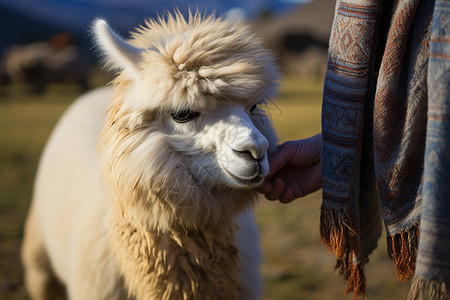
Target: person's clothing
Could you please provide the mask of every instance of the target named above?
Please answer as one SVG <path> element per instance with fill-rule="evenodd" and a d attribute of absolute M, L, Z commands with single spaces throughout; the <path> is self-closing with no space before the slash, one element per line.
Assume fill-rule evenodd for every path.
<path fill-rule="evenodd" d="M 409 298 L 415 298 L 450 299 L 450 0 L 338 0 L 330 38 L 329 55 L 324 87 L 322 118 L 323 201 L 321 215 L 321 228 L 322 242 L 336 254 L 341 272 L 349 281 L 347 292 L 353 291 L 356 298 L 365 293 L 363 267 L 374 248 L 380 235 L 383 221 L 386 229 L 389 255 L 393 258 L 399 281 L 404 281 L 415 274 Z"/>

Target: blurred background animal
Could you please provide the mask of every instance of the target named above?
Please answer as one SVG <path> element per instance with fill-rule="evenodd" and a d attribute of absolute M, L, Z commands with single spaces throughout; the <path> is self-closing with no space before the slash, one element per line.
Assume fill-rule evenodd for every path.
<path fill-rule="evenodd" d="M 86 91 L 88 87 L 88 83 L 89 65 L 85 55 L 82 52 L 74 43 L 74 39 L 70 33 L 61 33 L 51 37 L 47 41 L 35 42 L 29 44 L 8 46 L 4 51 L 0 63 L 0 83 L 5 84 L 9 82 L 16 83 L 22 83 L 31 85 L 32 91 L 40 93 L 45 91 L 48 85 L 52 83 L 70 82 L 78 85 L 82 90 Z"/>

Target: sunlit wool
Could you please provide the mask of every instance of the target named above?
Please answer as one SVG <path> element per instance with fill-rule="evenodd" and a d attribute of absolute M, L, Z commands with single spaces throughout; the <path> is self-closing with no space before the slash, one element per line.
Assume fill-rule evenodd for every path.
<path fill-rule="evenodd" d="M 111 30 L 104 20 L 96 20 L 93 29 L 95 40 L 107 66 L 119 72 L 110 90 L 96 91 L 78 101 L 62 120 L 47 147 L 70 159 L 84 154 L 79 143 L 60 142 L 74 138 L 60 132 L 74 126 L 73 122 L 64 120 L 88 118 L 89 107 L 98 107 L 98 113 L 108 105 L 106 116 L 98 115 L 87 142 L 89 150 L 97 148 L 98 154 L 87 153 L 92 163 L 87 164 L 82 156 L 79 164 L 74 163 L 66 168 L 52 154 L 44 153 L 39 172 L 32 207 L 27 223 L 23 255 L 27 273 L 26 281 L 31 294 L 38 299 L 43 289 L 37 282 L 35 260 L 38 252 L 45 256 L 57 278 L 65 284 L 70 299 L 118 299 L 127 295 L 141 299 L 254 299 L 259 297 L 261 284 L 258 272 L 260 257 L 256 230 L 251 212 L 256 196 L 254 189 L 268 172 L 268 154 L 276 148 L 276 136 L 263 110 L 255 105 L 265 104 L 275 94 L 277 74 L 272 56 L 246 28 L 218 18 L 190 15 L 188 20 L 178 13 L 149 22 L 134 31 L 127 42 Z M 74 192 L 61 189 L 69 185 L 63 183 L 50 192 L 51 180 L 64 180 L 64 172 L 68 172 Z M 51 233 L 58 221 L 66 223 L 58 230 L 66 230 L 63 242 Z M 83 180 L 88 181 L 95 193 L 86 192 L 84 198 L 76 198 L 83 188 Z M 175 114 L 189 111 L 193 116 L 185 122 L 176 121 Z M 59 174 L 47 176 L 48 172 L 57 164 Z M 93 177 L 85 176 L 91 166 L 92 172 L 103 173 Z M 65 151 L 58 151 L 58 143 L 65 145 Z M 38 236 L 42 241 L 34 241 L 31 232 Z M 49 206 L 57 215 L 48 215 Z"/>

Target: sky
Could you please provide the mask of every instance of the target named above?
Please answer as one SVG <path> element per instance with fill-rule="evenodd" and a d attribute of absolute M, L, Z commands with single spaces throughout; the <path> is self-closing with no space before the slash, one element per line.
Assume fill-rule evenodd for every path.
<path fill-rule="evenodd" d="M 173 10 L 174 7 L 178 7 L 183 13 L 187 12 L 189 8 L 204 10 L 210 12 L 214 11 L 219 14 L 224 14 L 231 9 L 240 8 L 243 17 L 248 18 L 254 18 L 269 10 L 275 13 L 283 12 L 294 6 L 308 0 L 217 0 L 213 1 L 209 0 L 194 0 L 190 1 L 176 0 L 72 0 L 0 0 L 0 6 L 19 13 L 39 21 L 47 23 L 70 30 L 79 30 L 91 22 L 96 17 L 101 16 L 108 19 L 120 30 L 132 27 L 142 22 L 143 18 L 153 17 L 163 13 L 167 10 Z"/>
<path fill-rule="evenodd" d="M 268 13 L 281 15 L 311 0 L 193 0 L 189 1 L 183 0 L 0 0 L 0 53 L 10 45 L 28 43 L 33 41 L 47 39 L 50 35 L 60 32 L 71 32 L 81 46 L 87 50 L 91 43 L 88 39 L 90 27 L 93 20 L 99 17 L 105 18 L 115 30 L 126 36 L 131 29 L 142 23 L 145 19 L 154 18 L 176 8 L 186 15 L 190 9 L 208 13 L 214 12 L 218 15 L 224 15 L 239 20 L 251 20 Z"/>

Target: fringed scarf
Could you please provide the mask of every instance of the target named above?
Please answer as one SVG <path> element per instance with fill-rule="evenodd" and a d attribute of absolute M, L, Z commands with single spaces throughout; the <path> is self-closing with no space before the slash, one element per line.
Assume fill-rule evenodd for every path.
<path fill-rule="evenodd" d="M 322 115 L 322 131 L 323 201 L 321 215 L 321 241 L 337 255 L 337 266 L 348 281 L 347 292 L 353 291 L 356 299 L 365 294 L 364 264 L 368 262 L 368 255 L 376 248 L 383 221 L 386 229 L 389 255 L 393 258 L 398 279 L 403 282 L 416 272 L 410 295 L 411 300 L 432 295 L 433 299 L 448 299 L 450 278 L 450 33 L 450 2 L 443 0 L 338 0 L 330 40 L 329 56 L 325 80 Z"/>

